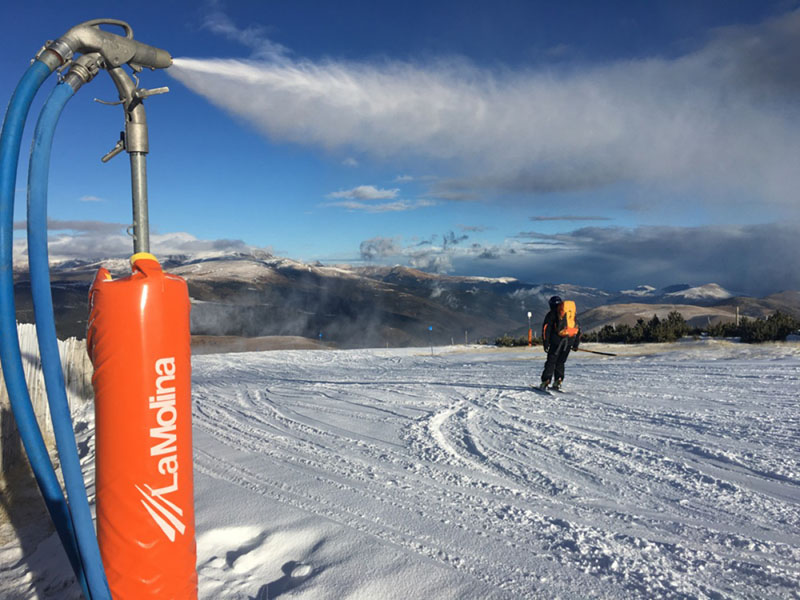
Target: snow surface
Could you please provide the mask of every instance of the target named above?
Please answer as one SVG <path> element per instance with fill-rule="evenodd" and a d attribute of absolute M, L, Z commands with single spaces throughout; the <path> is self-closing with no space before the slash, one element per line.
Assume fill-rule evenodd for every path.
<path fill-rule="evenodd" d="M 196 506 L 200 599 L 292 598 L 315 599 L 726 598 L 800 598 L 800 343 L 746 346 L 728 342 L 702 341 L 667 345 L 624 347 L 615 359 L 577 352 L 567 363 L 566 393 L 545 395 L 527 388 L 538 380 L 544 357 L 539 349 L 436 348 L 406 350 L 294 351 L 199 356 L 193 359 Z M 52 535 L 26 553 L 13 540 L 0 548 L 0 590 L 5 598 L 76 598 Z M 79 435 L 87 466 L 93 459 L 91 411 L 75 416 L 89 425 Z"/>

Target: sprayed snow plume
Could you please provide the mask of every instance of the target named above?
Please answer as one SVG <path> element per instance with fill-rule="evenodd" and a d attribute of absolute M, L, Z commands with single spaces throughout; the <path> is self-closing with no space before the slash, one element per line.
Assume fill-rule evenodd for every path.
<path fill-rule="evenodd" d="M 292 58 L 289 52 L 268 53 L 266 58 L 230 59 L 176 58 L 168 73 L 216 105 L 252 124 L 273 139 L 381 157 L 407 155 L 446 160 L 454 167 L 453 180 L 438 182 L 441 198 L 453 198 L 482 188 L 527 193 L 588 189 L 622 181 L 674 184 L 679 181 L 719 190 L 756 192 L 767 201 L 793 207 L 800 181 L 794 158 L 800 153 L 800 132 L 796 115 L 796 57 L 800 48 L 800 11 L 793 11 L 756 25 L 718 29 L 711 34 L 705 45 L 681 56 L 588 64 L 558 73 L 546 68 L 486 68 L 455 56 L 424 62 Z M 769 64 L 769 69 L 755 68 L 756 64 Z"/>

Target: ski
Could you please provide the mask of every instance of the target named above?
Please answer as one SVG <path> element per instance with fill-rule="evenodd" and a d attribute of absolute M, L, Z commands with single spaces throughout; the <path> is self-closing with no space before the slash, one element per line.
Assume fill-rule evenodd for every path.
<path fill-rule="evenodd" d="M 540 394 L 550 396 L 551 394 L 549 390 L 545 388 L 546 389 L 542 389 L 540 386 L 536 385 L 531 385 L 530 388 L 533 391 Z"/>

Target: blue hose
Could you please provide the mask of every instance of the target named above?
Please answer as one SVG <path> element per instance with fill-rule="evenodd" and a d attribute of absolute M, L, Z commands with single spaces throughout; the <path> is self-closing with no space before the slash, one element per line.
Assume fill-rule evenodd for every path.
<path fill-rule="evenodd" d="M 68 82 L 63 82 L 55 87 L 42 109 L 35 131 L 28 174 L 28 211 L 27 215 L 28 251 L 35 319 L 43 372 L 57 446 L 76 538 L 92 600 L 111 599 L 96 536 L 77 449 L 59 353 L 51 292 L 47 240 L 47 211 L 48 177 L 53 138 L 60 115 L 75 91 Z"/>
<path fill-rule="evenodd" d="M 13 284 L 13 219 L 16 176 L 23 128 L 34 96 L 52 70 L 46 63 L 36 59 L 22 77 L 9 104 L 0 136 L 0 324 L 3 334 L 0 338 L 0 359 L 11 406 L 23 444 L 36 480 L 67 555 L 86 596 L 90 597 L 67 503 L 55 474 L 34 413 L 25 379 L 16 327 L 16 315 Z"/>

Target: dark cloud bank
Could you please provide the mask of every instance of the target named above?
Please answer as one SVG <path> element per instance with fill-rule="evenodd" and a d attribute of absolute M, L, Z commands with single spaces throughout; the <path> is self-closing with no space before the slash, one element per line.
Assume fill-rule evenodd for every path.
<path fill-rule="evenodd" d="M 701 284 L 715 282 L 735 292 L 761 296 L 789 289 L 800 290 L 800 271 L 797 267 L 800 253 L 800 237 L 795 224 L 764 224 L 744 226 L 678 227 L 642 227 L 634 229 L 589 227 L 564 234 L 548 235 L 535 233 L 523 234 L 529 240 L 527 249 L 490 255 L 494 260 L 482 260 L 487 254 L 452 257 L 453 273 L 478 273 L 495 276 L 514 276 L 524 281 L 570 283 L 615 290 L 645 284 L 661 287 L 677 283 Z"/>

